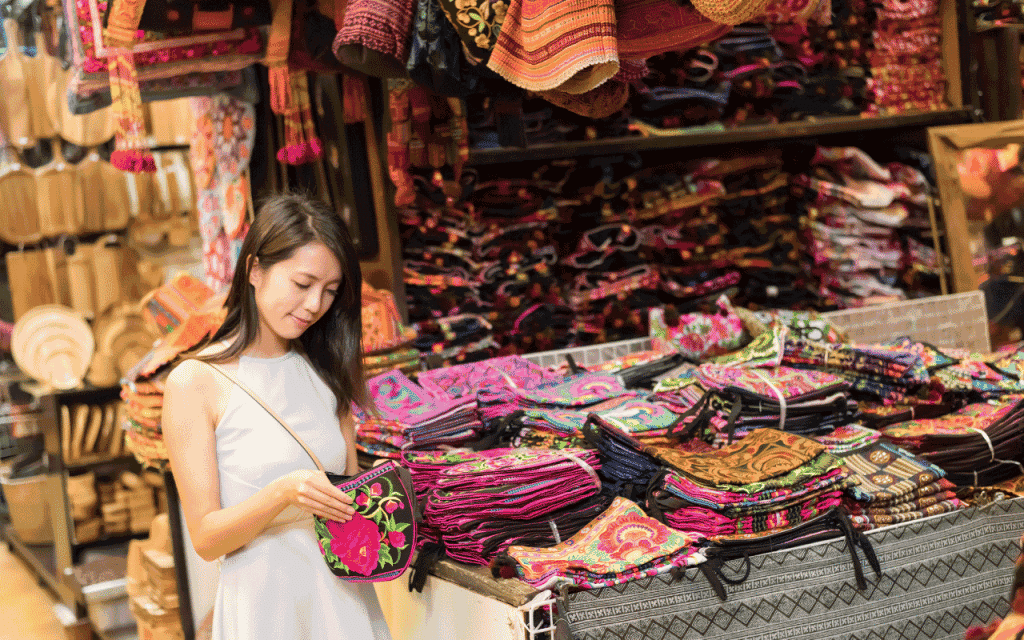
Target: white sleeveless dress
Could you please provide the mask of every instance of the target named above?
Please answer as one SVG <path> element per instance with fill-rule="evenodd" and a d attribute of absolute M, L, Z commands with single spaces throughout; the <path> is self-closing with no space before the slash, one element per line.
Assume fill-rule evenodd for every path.
<path fill-rule="evenodd" d="M 312 515 L 290 506 L 277 516 L 269 528 L 247 545 L 223 558 L 214 609 L 212 640 L 387 640 L 391 638 L 372 584 L 344 582 L 332 574 L 322 558 L 314 532 Z M 238 504 L 280 476 L 299 469 L 316 469 L 311 459 L 285 429 L 243 391 L 233 384 L 227 407 L 215 431 L 222 507 Z M 313 451 L 328 470 L 344 472 L 347 446 L 338 426 L 335 396 L 303 356 L 294 351 L 276 358 L 241 357 L 236 376 L 282 417 Z"/>

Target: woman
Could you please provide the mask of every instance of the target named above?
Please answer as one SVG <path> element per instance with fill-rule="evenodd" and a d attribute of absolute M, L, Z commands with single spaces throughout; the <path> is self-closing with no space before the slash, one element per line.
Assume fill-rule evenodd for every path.
<path fill-rule="evenodd" d="M 360 362 L 360 269 L 349 234 L 342 220 L 325 205 L 297 196 L 278 196 L 263 204 L 243 244 L 226 303 L 227 318 L 208 346 L 173 369 L 166 382 L 163 413 L 163 431 L 191 539 L 198 555 L 209 561 L 223 557 L 213 620 L 213 640 L 352 638 L 382 640 L 390 638 L 373 586 L 336 579 L 323 561 L 313 529 L 313 515 L 344 522 L 352 517 L 351 499 L 331 485 L 298 443 L 251 397 L 203 361 L 216 362 L 250 388 L 302 438 L 328 470 L 350 474 L 357 472 L 354 427 L 349 411 L 353 402 L 365 406 L 368 398 Z"/>

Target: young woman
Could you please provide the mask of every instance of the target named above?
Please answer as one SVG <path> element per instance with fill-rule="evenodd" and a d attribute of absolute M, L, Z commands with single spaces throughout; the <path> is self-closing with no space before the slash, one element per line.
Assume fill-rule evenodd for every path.
<path fill-rule="evenodd" d="M 280 415 L 330 471 L 351 474 L 357 472 L 354 427 L 348 410 L 353 402 L 366 406 L 367 393 L 360 363 L 360 270 L 348 230 L 336 213 L 320 203 L 297 196 L 278 196 L 263 204 L 243 244 L 226 303 L 227 320 L 205 348 L 176 367 L 167 378 L 163 411 L 164 436 L 191 539 L 198 555 L 207 560 L 223 558 L 213 617 L 213 640 L 349 639 L 386 640 L 390 637 L 372 584 L 344 582 L 333 575 L 322 559 L 313 528 L 313 515 L 344 522 L 354 513 L 349 498 L 329 483 L 297 441 L 252 398 L 205 362 L 215 362 L 234 375 Z"/>

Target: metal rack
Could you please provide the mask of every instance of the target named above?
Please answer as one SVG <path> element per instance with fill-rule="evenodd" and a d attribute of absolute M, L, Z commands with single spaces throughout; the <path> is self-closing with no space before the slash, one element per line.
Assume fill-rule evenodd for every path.
<path fill-rule="evenodd" d="M 75 540 L 73 520 L 70 515 L 70 506 L 67 491 L 67 477 L 70 470 L 95 469 L 109 465 L 120 466 L 137 464 L 130 456 L 78 462 L 70 465 L 62 458 L 60 408 L 64 404 L 85 403 L 100 403 L 117 400 L 120 391 L 118 387 L 102 388 L 92 387 L 36 396 L 35 401 L 39 409 L 36 419 L 43 440 L 45 477 L 44 495 L 49 506 L 53 540 L 52 544 L 36 545 L 25 544 L 9 524 L 3 528 L 2 534 L 10 550 L 21 558 L 36 574 L 41 584 L 47 586 L 62 605 L 83 615 L 85 608 L 85 599 L 80 586 L 74 576 L 73 567 L 80 553 L 91 547 L 121 543 L 138 536 L 105 537 L 88 543 L 79 543 Z"/>

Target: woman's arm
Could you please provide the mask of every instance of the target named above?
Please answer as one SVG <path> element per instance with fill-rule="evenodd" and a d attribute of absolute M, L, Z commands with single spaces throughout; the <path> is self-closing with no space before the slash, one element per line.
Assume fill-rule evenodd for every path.
<path fill-rule="evenodd" d="M 163 434 L 190 535 L 197 554 L 209 562 L 252 542 L 287 505 L 294 505 L 312 514 L 343 522 L 348 520 L 353 512 L 349 498 L 329 483 L 324 473 L 316 470 L 302 470 L 286 474 L 237 505 L 221 509 L 215 434 L 217 415 L 215 399 L 223 396 L 224 391 L 213 376 L 213 369 L 191 359 L 176 367 L 168 377 L 165 387 L 162 424 Z"/>

